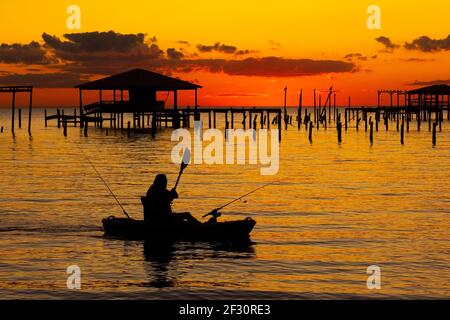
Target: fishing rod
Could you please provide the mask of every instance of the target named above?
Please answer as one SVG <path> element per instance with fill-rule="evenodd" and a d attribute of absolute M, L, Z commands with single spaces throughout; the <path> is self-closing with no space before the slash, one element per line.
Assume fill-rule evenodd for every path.
<path fill-rule="evenodd" d="M 129 215 L 124 208 L 118 199 L 109 186 L 103 178 L 97 169 L 94 165 L 90 160 L 90 159 L 86 157 L 87 160 L 95 171 L 106 187 L 114 198 L 117 203 L 121 208 L 128 219 L 131 219 Z"/>
<path fill-rule="evenodd" d="M 276 182 L 273 182 L 266 184 L 234 200 L 218 208 L 203 216 L 203 218 L 205 218 L 210 215 L 216 217 L 220 216 L 218 212 L 223 209 L 244 198 L 270 185 L 272 185 Z"/>
<path fill-rule="evenodd" d="M 114 198 L 117 203 L 121 208 L 123 212 L 128 219 L 132 219 L 131 218 L 122 205 L 116 196 L 107 183 L 101 175 L 100 173 L 81 147 L 82 146 L 77 145 L 81 152 L 84 156 L 85 158 L 92 167 L 98 176 L 104 184 Z"/>

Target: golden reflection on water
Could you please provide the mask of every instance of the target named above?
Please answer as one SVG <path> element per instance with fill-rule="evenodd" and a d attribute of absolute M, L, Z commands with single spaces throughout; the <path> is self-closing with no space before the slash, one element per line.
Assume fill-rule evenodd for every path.
<path fill-rule="evenodd" d="M 183 176 L 179 189 L 181 197 L 173 207 L 179 211 L 189 210 L 197 217 L 267 182 L 278 181 L 276 185 L 268 187 L 249 197 L 247 203 L 239 202 L 224 211 L 226 221 L 251 216 L 259 222 L 252 235 L 253 244 L 238 248 L 222 247 L 206 243 L 175 243 L 163 249 L 139 242 L 128 242 L 102 238 L 100 219 L 110 215 L 120 216 L 121 212 L 87 162 L 83 154 L 90 158 L 133 217 L 141 218 L 140 198 L 157 173 L 167 173 L 172 184 L 176 178 L 179 166 L 170 163 L 171 130 L 164 130 L 154 139 L 146 135 L 127 137 L 125 133 L 90 128 L 89 138 L 83 137 L 79 128 L 69 128 L 67 138 L 55 127 L 43 128 L 42 109 L 35 112 L 33 138 L 28 138 L 26 129 L 18 130 L 14 139 L 7 131 L 0 135 L 0 218 L 0 297 L 68 298 L 80 295 L 86 297 L 182 298 L 199 291 L 203 297 L 253 297 L 262 292 L 268 297 L 288 298 L 296 294 L 301 297 L 329 298 L 359 296 L 388 297 L 450 297 L 449 220 L 450 204 L 449 169 L 450 126 L 445 122 L 436 148 L 431 147 L 431 136 L 425 125 L 420 133 L 412 126 L 402 146 L 394 126 L 387 132 L 382 129 L 376 133 L 374 145 L 370 147 L 368 133 L 350 128 L 343 136 L 344 142 L 339 146 L 335 129 L 314 131 L 313 144 L 309 144 L 306 132 L 292 128 L 282 134 L 279 175 L 266 177 L 259 175 L 259 166 L 221 166 L 191 165 Z M 82 269 L 82 291 L 77 293 L 66 290 L 66 267 L 78 264 Z M 368 290 L 366 269 L 370 265 L 379 265 L 382 271 L 382 289 L 375 292 Z M 1 125 L 8 122 L 2 110 Z"/>

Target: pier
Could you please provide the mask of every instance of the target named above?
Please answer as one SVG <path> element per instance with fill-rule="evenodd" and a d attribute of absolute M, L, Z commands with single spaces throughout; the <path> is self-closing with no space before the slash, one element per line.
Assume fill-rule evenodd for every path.
<path fill-rule="evenodd" d="M 442 131 L 442 123 L 445 119 L 450 119 L 450 86 L 431 86 L 410 91 L 394 90 L 378 90 L 378 97 L 379 105 L 375 107 L 352 106 L 350 96 L 347 106 L 338 106 L 336 100 L 336 92 L 331 88 L 322 104 L 322 96 L 314 92 L 314 107 L 303 107 L 303 89 L 300 93 L 296 119 L 288 115 L 287 107 L 259 108 L 254 107 L 240 108 L 232 107 L 202 108 L 198 106 L 181 108 L 177 106 L 176 100 L 173 108 L 167 109 L 163 107 L 152 110 L 134 110 L 128 107 L 131 102 L 122 99 L 114 102 L 103 101 L 82 107 L 81 111 L 77 116 L 77 109 L 70 116 L 59 110 L 53 115 L 46 115 L 44 121 L 57 120 L 58 127 L 65 126 L 69 123 L 82 128 L 92 123 L 96 127 L 103 127 L 105 123 L 109 123 L 109 128 L 125 130 L 130 133 L 150 133 L 155 134 L 158 129 L 164 128 L 191 128 L 196 120 L 204 121 L 209 128 L 242 129 L 274 128 L 279 129 L 279 139 L 281 140 L 283 130 L 301 129 L 305 128 L 309 141 L 313 144 L 313 131 L 335 129 L 338 143 L 342 143 L 344 139 L 343 132 L 353 128 L 357 130 L 370 131 L 370 144 L 374 144 L 374 131 L 378 132 L 382 128 L 389 131 L 391 122 L 399 134 L 400 144 L 405 144 L 405 135 L 415 126 L 419 132 L 424 122 L 428 127 L 428 131 L 432 132 L 432 143 L 436 146 L 436 130 Z M 389 94 L 390 105 L 382 105 L 380 97 L 384 94 Z M 218 115 L 222 115 L 223 125 L 218 123 Z M 84 134 L 87 135 L 87 127 Z"/>
<path fill-rule="evenodd" d="M 303 106 L 304 90 L 300 91 L 299 99 L 295 117 L 287 111 L 287 100 L 288 88 L 284 88 L 284 107 L 200 107 L 198 101 L 198 92 L 202 86 L 141 69 L 136 69 L 127 72 L 82 84 L 75 87 L 79 92 L 79 106 L 68 112 L 58 108 L 54 114 L 45 113 L 44 119 L 46 128 L 50 122 L 55 120 L 58 128 L 63 127 L 65 137 L 69 125 L 80 128 L 87 137 L 90 127 L 107 129 L 107 134 L 116 129 L 126 131 L 128 135 L 149 133 L 155 135 L 161 128 L 192 128 L 195 121 L 200 121 L 209 128 L 240 129 L 278 129 L 280 142 L 283 130 L 305 130 L 310 143 L 313 143 L 313 132 L 321 130 L 336 130 L 337 143 L 345 142 L 345 132 L 353 128 L 357 131 L 363 130 L 369 133 L 369 144 L 377 143 L 373 132 L 394 130 L 398 131 L 400 144 L 405 144 L 406 134 L 412 130 L 422 131 L 425 126 L 432 135 L 432 145 L 437 145 L 437 132 L 442 132 L 442 124 L 445 119 L 450 121 L 450 85 L 438 85 L 409 90 L 378 90 L 377 107 L 353 106 L 349 96 L 347 105 L 337 105 L 337 92 L 332 87 L 327 91 L 313 91 L 313 106 Z M 32 94 L 33 86 L 15 87 L 0 87 L 0 93 L 12 93 L 12 117 L 11 130 L 14 134 L 16 113 L 15 98 L 17 93 L 30 93 L 28 129 L 31 135 Z M 192 107 L 178 107 L 178 92 L 187 90 L 194 91 L 194 99 Z M 173 104 L 169 109 L 166 105 L 167 99 L 163 101 L 157 99 L 157 92 L 173 93 Z M 95 103 L 84 104 L 84 93 L 89 91 L 98 93 L 98 99 Z M 18 109 L 18 127 L 22 125 L 22 113 Z M 218 123 L 218 115 L 223 123 Z M 382 101 L 386 96 L 388 103 Z M 104 99 L 107 95 L 113 99 Z"/>
<path fill-rule="evenodd" d="M 0 93 L 9 93 L 12 95 L 11 112 L 11 131 L 14 135 L 15 129 L 15 122 L 16 100 L 16 95 L 19 93 L 25 93 L 29 95 L 29 103 L 28 126 L 28 132 L 31 136 L 32 113 L 33 97 L 33 86 L 0 86 Z M 22 125 L 22 119 L 21 108 L 18 111 L 18 125 L 20 129 Z M 1 130 L 3 133 L 3 126 Z"/>

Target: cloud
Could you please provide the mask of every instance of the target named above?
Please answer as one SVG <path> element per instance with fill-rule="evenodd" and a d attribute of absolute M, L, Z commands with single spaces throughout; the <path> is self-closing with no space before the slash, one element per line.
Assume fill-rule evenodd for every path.
<path fill-rule="evenodd" d="M 178 40 L 180 41 L 176 41 L 176 43 L 187 46 L 190 46 L 191 45 L 190 42 L 183 40 Z"/>
<path fill-rule="evenodd" d="M 79 74 L 66 72 L 62 73 L 56 73 L 46 74 L 38 73 L 20 74 L 12 73 L 0 75 L 0 85 L 11 85 L 15 86 L 26 85 L 32 85 L 36 87 L 45 88 L 61 88 L 72 87 L 76 85 L 89 80 L 87 76 L 82 76 Z"/>
<path fill-rule="evenodd" d="M 368 58 L 359 53 L 352 53 L 347 55 L 343 57 L 348 61 L 358 60 L 359 61 L 367 61 L 368 59 Z"/>
<path fill-rule="evenodd" d="M 33 41 L 28 44 L 0 44 L 0 62 L 8 64 L 28 64 L 45 65 L 49 64 L 53 62 L 51 58 L 46 55 L 46 51 L 41 46 L 38 42 Z"/>
<path fill-rule="evenodd" d="M 422 81 L 416 81 L 412 83 L 406 83 L 406 85 L 411 86 L 422 86 L 441 85 L 449 85 L 450 83 L 450 79 L 446 80 L 440 80 Z"/>
<path fill-rule="evenodd" d="M 17 73 L 1 74 L 0 82 L 17 85 L 22 84 L 31 84 L 43 87 L 70 87 L 84 81 L 86 77 L 102 76 L 114 74 L 136 68 L 143 68 L 166 74 L 185 73 L 200 71 L 230 75 L 268 77 L 296 77 L 335 73 L 352 72 L 358 71 L 357 67 L 352 61 L 328 60 L 297 59 L 278 57 L 248 57 L 244 59 L 238 59 L 238 55 L 251 53 L 247 50 L 240 50 L 236 47 L 217 43 L 212 46 L 202 46 L 200 50 L 234 54 L 234 59 L 216 58 L 204 59 L 192 54 L 188 55 L 181 49 L 169 48 L 164 51 L 156 43 L 156 38 L 147 38 L 143 33 L 133 34 L 122 34 L 111 31 L 66 34 L 61 37 L 53 36 L 46 33 L 42 34 L 43 46 L 36 42 L 29 45 L 3 45 L 16 48 L 20 51 L 33 49 L 42 51 L 38 57 L 22 54 L 15 57 L 8 56 L 7 61 L 22 61 L 26 66 Z M 38 69 L 34 67 L 35 62 L 44 62 L 48 64 Z"/>
<path fill-rule="evenodd" d="M 47 46 L 56 50 L 78 52 L 103 52 L 108 51 L 127 52 L 137 47 L 144 45 L 145 35 L 141 33 L 135 34 L 125 34 L 115 33 L 114 31 L 107 32 L 92 32 L 65 34 L 63 37 L 69 41 L 61 41 L 58 37 L 49 35 L 43 32 L 42 38 Z"/>
<path fill-rule="evenodd" d="M 63 36 L 67 41 L 62 40 L 55 36 L 52 36 L 45 33 L 42 36 L 46 48 L 53 50 L 55 55 L 61 59 L 71 61 L 81 61 L 104 57 L 120 59 L 131 57 L 135 59 L 150 58 L 160 58 L 164 53 L 155 42 L 156 38 L 150 39 L 150 44 L 145 44 L 145 35 L 141 33 L 135 34 L 121 34 L 110 31 L 108 32 L 93 32 L 66 34 Z"/>
<path fill-rule="evenodd" d="M 421 63 L 424 62 L 432 62 L 436 60 L 434 59 L 430 59 L 414 58 L 404 58 L 406 59 L 401 58 L 397 60 L 400 60 L 398 61 L 409 62 Z"/>
<path fill-rule="evenodd" d="M 201 52 L 204 53 L 209 52 L 213 52 L 213 51 L 222 53 L 227 54 L 243 55 L 251 53 L 250 50 L 238 50 L 238 48 L 234 46 L 230 45 L 220 44 L 222 43 L 218 42 L 213 45 L 203 45 L 201 44 L 197 45 L 197 49 Z"/>
<path fill-rule="evenodd" d="M 195 68 L 202 68 L 213 73 L 223 73 L 231 75 L 270 77 L 291 77 L 308 76 L 329 73 L 356 72 L 356 66 L 352 63 L 342 61 L 330 60 L 293 59 L 287 59 L 279 57 L 264 57 L 262 58 L 249 58 L 241 60 L 209 59 L 184 61 Z"/>
<path fill-rule="evenodd" d="M 173 59 L 178 60 L 184 58 L 184 54 L 180 51 L 178 51 L 174 48 L 170 48 L 168 49 L 167 50 L 167 55 L 169 59 Z"/>
<path fill-rule="evenodd" d="M 391 53 L 392 52 L 396 49 L 400 47 L 400 46 L 394 43 L 390 40 L 390 38 L 383 36 L 381 36 L 375 39 L 375 40 L 385 46 L 385 50 L 382 51 Z"/>
<path fill-rule="evenodd" d="M 416 50 L 424 52 L 432 52 L 445 51 L 450 50 L 450 34 L 444 39 L 432 39 L 427 36 L 423 36 L 413 40 L 411 43 L 405 43 L 404 47 L 409 50 Z"/>

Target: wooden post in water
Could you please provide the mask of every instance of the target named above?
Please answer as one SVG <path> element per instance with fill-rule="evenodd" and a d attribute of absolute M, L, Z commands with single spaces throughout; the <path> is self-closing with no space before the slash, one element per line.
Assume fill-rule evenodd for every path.
<path fill-rule="evenodd" d="M 45 126 L 46 128 L 48 125 L 48 123 L 47 120 L 48 122 L 47 117 L 47 111 L 45 108 L 44 112 Z"/>
<path fill-rule="evenodd" d="M 317 104 L 316 99 L 316 91 L 314 88 L 314 111 L 313 109 L 314 113 L 314 118 L 313 120 L 315 124 L 317 120 L 315 119 L 317 119 L 316 114 L 316 102 Z"/>
<path fill-rule="evenodd" d="M 338 112 L 336 106 L 336 94 L 334 94 L 333 101 L 333 117 L 335 118 L 332 118 L 336 121 L 338 114 Z"/>
<path fill-rule="evenodd" d="M 364 109 L 363 113 L 365 124 L 365 132 L 369 131 L 368 130 L 368 122 L 367 111 L 365 110 Z"/>
<path fill-rule="evenodd" d="M 152 115 L 151 127 L 151 131 L 152 137 L 155 137 L 157 130 L 157 117 L 155 112 L 153 112 Z M 189 121 L 189 109 L 188 111 L 188 123 Z M 188 126 L 189 128 L 189 123 Z"/>
<path fill-rule="evenodd" d="M 303 90 L 301 90 L 299 101 L 299 105 L 297 117 L 298 125 L 298 130 L 302 129 L 301 128 L 302 118 L 302 106 L 303 94 Z"/>
<path fill-rule="evenodd" d="M 437 124 L 435 121 L 433 124 L 432 138 L 432 142 L 433 146 L 436 146 L 436 130 Z"/>
<path fill-rule="evenodd" d="M 28 93 L 30 94 L 29 99 L 29 107 L 28 124 L 28 132 L 31 137 L 32 116 L 32 112 L 33 96 L 33 90 L 31 87 L 31 91 Z"/>
<path fill-rule="evenodd" d="M 404 129 L 405 121 L 404 116 L 402 116 L 401 131 L 401 143 L 403 146 L 404 142 Z"/>
<path fill-rule="evenodd" d="M 74 127 L 77 127 L 77 110 L 75 107 L 74 112 Z"/>
<path fill-rule="evenodd" d="M 348 129 L 348 112 L 349 114 L 347 107 L 345 110 L 345 131 L 349 130 Z"/>
<path fill-rule="evenodd" d="M 279 137 L 279 141 L 281 141 L 282 135 L 281 136 L 282 127 L 281 114 L 281 110 L 279 110 L 278 113 L 278 123 Z"/>
<path fill-rule="evenodd" d="M 21 128 L 22 126 L 22 113 L 20 107 L 18 110 L 18 127 Z"/>
<path fill-rule="evenodd" d="M 428 117 L 429 131 L 431 131 L 431 119 L 432 121 L 431 116 L 431 111 L 428 112 Z"/>
<path fill-rule="evenodd" d="M 84 136 L 87 137 L 88 137 L 88 131 L 89 123 L 87 119 L 86 119 L 84 123 Z"/>
<path fill-rule="evenodd" d="M 340 118 L 340 113 L 338 116 L 337 125 L 338 139 L 338 143 L 342 143 L 342 124 Z"/>
<path fill-rule="evenodd" d="M 359 114 L 359 109 L 357 110 L 356 119 L 356 130 L 359 131 L 359 119 L 360 121 Z"/>
<path fill-rule="evenodd" d="M 420 110 L 417 114 L 417 130 L 420 131 L 421 121 L 421 117 Z"/>
<path fill-rule="evenodd" d="M 406 120 L 406 131 L 409 132 L 409 124 L 411 116 L 410 113 L 407 113 Z"/>
<path fill-rule="evenodd" d="M 128 121 L 127 126 L 127 136 L 130 137 L 131 131 L 131 123 L 132 122 Z"/>
<path fill-rule="evenodd" d="M 67 119 L 64 119 L 63 122 L 63 133 L 66 138 L 67 136 Z"/>
<path fill-rule="evenodd" d="M 442 110 L 437 113 L 439 118 L 439 132 L 442 132 L 442 124 L 443 116 L 443 112 Z"/>
<path fill-rule="evenodd" d="M 265 120 L 264 111 L 265 110 L 260 111 L 260 121 L 261 129 L 264 129 L 265 124 Z"/>
<path fill-rule="evenodd" d="M 13 91 L 12 104 L 12 121 L 11 130 L 14 135 L 15 127 L 15 91 Z"/>
<path fill-rule="evenodd" d="M 309 131 L 309 139 L 310 143 L 314 142 L 312 140 L 313 124 L 310 120 L 309 124 L 310 122 Z"/>
<path fill-rule="evenodd" d="M 378 132 L 379 128 L 379 123 L 381 115 L 379 109 L 378 109 L 375 116 L 375 120 L 376 132 Z"/>
<path fill-rule="evenodd" d="M 373 144 L 373 123 L 371 119 L 370 124 L 370 142 L 372 146 Z"/>
<path fill-rule="evenodd" d="M 286 85 L 286 88 L 284 90 L 284 114 L 285 130 L 289 129 L 288 128 L 288 122 L 287 105 L 287 92 L 288 88 Z"/>
<path fill-rule="evenodd" d="M 60 110 L 58 107 L 57 112 L 57 125 L 59 129 L 61 125 L 61 117 Z"/>

